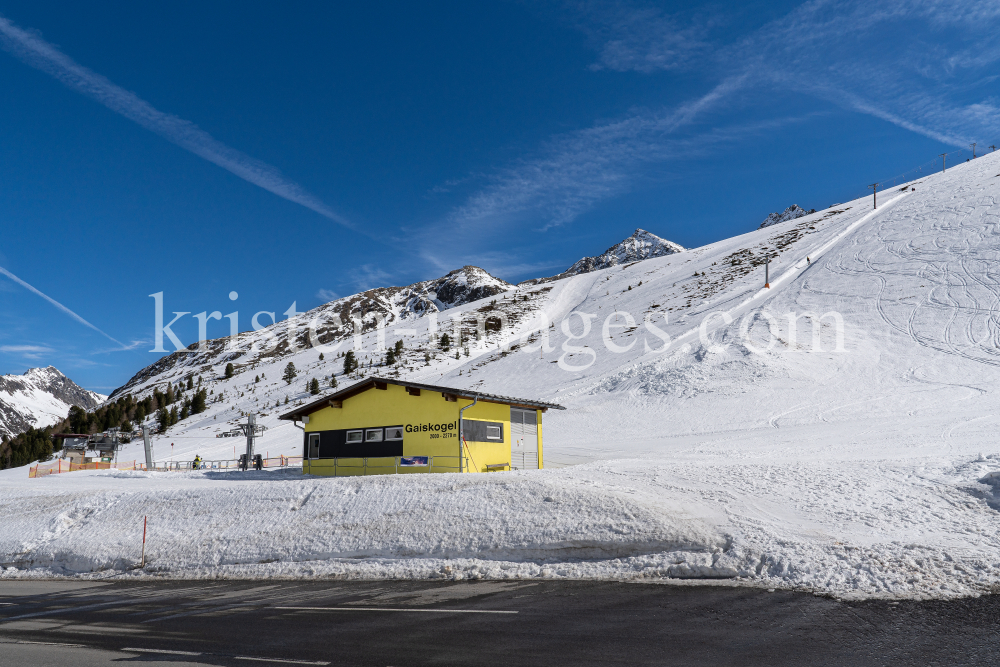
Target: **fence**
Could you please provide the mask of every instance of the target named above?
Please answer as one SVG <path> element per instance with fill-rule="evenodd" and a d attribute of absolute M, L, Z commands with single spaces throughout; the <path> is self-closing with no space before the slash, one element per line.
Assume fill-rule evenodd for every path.
<path fill-rule="evenodd" d="M 43 477 L 49 475 L 84 470 L 104 470 L 108 469 L 129 470 L 145 470 L 145 465 L 137 461 L 117 463 L 107 462 L 101 462 L 79 463 L 58 459 L 48 464 L 37 464 L 29 469 L 29 478 Z"/>
<path fill-rule="evenodd" d="M 428 456 L 426 465 L 416 465 L 404 463 L 404 459 L 411 460 L 415 457 L 369 457 L 321 459 L 305 460 L 304 473 L 311 474 L 315 465 L 317 474 L 325 474 L 332 468 L 334 476 L 350 476 L 376 474 L 400 473 L 400 469 L 407 473 L 459 472 L 459 456 Z M 105 462 L 77 463 L 58 459 L 50 463 L 33 465 L 29 470 L 29 479 L 49 475 L 84 470 L 146 470 L 146 464 L 137 461 L 117 463 Z M 155 461 L 152 471 L 165 472 L 179 472 L 195 470 L 193 461 Z M 261 460 L 264 468 L 277 468 L 303 465 L 303 456 L 278 456 Z M 200 470 L 239 470 L 238 459 L 201 461 Z M 461 467 L 469 472 L 471 459 L 465 456 Z M 487 466 L 487 470 L 497 468 L 497 466 Z"/>
<path fill-rule="evenodd" d="M 280 456 L 262 459 L 263 468 L 275 468 L 301 465 L 303 456 Z M 206 470 L 234 470 L 239 468 L 239 459 L 228 459 L 226 460 L 202 460 L 199 469 Z M 186 471 L 195 469 L 192 461 L 163 461 L 154 463 L 153 471 Z M 142 469 L 146 469 L 143 464 Z"/>
<path fill-rule="evenodd" d="M 318 459 L 306 459 L 303 471 L 306 474 L 329 474 L 332 469 L 332 476 L 352 476 L 378 474 L 400 473 L 400 469 L 407 473 L 459 472 L 459 456 L 428 456 L 426 465 L 405 464 L 403 459 L 411 459 L 415 457 L 361 457 Z M 470 458 L 465 456 L 463 466 L 464 470 L 470 470 Z"/>
<path fill-rule="evenodd" d="M 55 474 L 84 470 L 106 470 L 110 469 L 125 470 L 147 470 L 145 463 L 137 461 L 116 463 L 105 462 L 77 463 L 58 459 L 50 463 L 39 463 L 29 469 L 29 478 L 35 478 Z M 263 468 L 274 468 L 301 465 L 303 456 L 280 456 L 263 459 Z M 194 469 L 192 461 L 167 461 L 154 463 L 153 471 L 185 471 Z M 200 469 L 234 470 L 238 468 L 238 460 L 203 461 Z"/>

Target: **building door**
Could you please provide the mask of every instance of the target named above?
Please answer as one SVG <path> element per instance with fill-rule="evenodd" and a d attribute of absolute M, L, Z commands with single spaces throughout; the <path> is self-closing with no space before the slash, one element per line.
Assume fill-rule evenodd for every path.
<path fill-rule="evenodd" d="M 308 441 L 308 459 L 319 459 L 320 441 L 320 433 L 310 433 Z"/>
<path fill-rule="evenodd" d="M 538 469 L 538 449 L 537 418 L 536 411 L 511 408 L 511 435 L 512 457 L 512 468 L 524 470 L 529 469 Z"/>

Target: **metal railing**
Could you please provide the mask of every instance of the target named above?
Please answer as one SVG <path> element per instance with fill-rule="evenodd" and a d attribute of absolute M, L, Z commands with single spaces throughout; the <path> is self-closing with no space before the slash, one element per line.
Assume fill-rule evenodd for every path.
<path fill-rule="evenodd" d="M 326 474 L 332 467 L 334 476 L 348 476 L 376 474 L 399 474 L 401 469 L 407 473 L 456 472 L 460 471 L 459 456 L 427 456 L 427 465 L 410 465 L 402 463 L 404 459 L 410 459 L 414 457 L 400 457 L 346 457 L 315 459 L 305 459 L 303 469 L 304 474 L 315 474 Z M 465 457 L 463 464 L 464 470 L 469 470 L 469 457 Z"/>
<path fill-rule="evenodd" d="M 58 459 L 49 463 L 40 463 L 30 467 L 29 472 L 29 478 L 35 478 L 50 475 L 85 470 L 106 470 L 111 469 L 144 471 L 148 469 L 145 463 L 137 461 L 127 462 L 99 462 L 79 463 Z M 263 468 L 277 468 L 302 465 L 303 456 L 280 456 L 262 459 Z M 161 461 L 154 463 L 152 470 L 162 472 L 195 470 L 193 461 Z M 229 460 L 202 461 L 198 469 L 205 470 L 235 470 L 239 468 L 237 459 Z"/>
<path fill-rule="evenodd" d="M 277 468 L 301 465 L 303 456 L 280 456 L 261 459 L 263 468 Z M 226 459 L 224 460 L 203 460 L 197 469 L 204 470 L 234 470 L 239 469 L 239 459 Z M 162 461 L 154 462 L 153 471 L 189 471 L 195 469 L 193 461 Z M 143 464 L 142 469 L 147 468 Z"/>

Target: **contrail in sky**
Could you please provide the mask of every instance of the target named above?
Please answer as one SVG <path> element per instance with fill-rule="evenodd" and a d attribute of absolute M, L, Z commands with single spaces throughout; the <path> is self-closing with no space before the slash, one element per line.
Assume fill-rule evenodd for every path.
<path fill-rule="evenodd" d="M 28 290 L 41 297 L 49 302 L 60 310 L 67 314 L 77 321 L 102 335 L 124 348 L 126 348 L 126 346 L 80 316 L 68 308 L 19 278 L 4 268 L 0 266 L 0 274 L 4 275 Z"/>
<path fill-rule="evenodd" d="M 40 37 L 16 26 L 0 14 L 0 46 L 27 64 L 49 74 L 68 87 L 91 98 L 171 142 L 227 170 L 245 180 L 290 201 L 300 204 L 331 220 L 351 228 L 352 224 L 297 184 L 288 180 L 275 168 L 220 142 L 194 124 L 179 117 L 161 112 L 134 94 L 114 84 L 106 78 L 77 63 Z"/>

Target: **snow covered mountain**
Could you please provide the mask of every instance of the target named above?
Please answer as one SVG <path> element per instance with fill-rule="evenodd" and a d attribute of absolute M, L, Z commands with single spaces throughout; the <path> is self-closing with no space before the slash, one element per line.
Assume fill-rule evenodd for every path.
<path fill-rule="evenodd" d="M 642 229 L 636 229 L 632 235 L 610 248 L 600 255 L 580 259 L 564 272 L 554 276 L 523 281 L 520 285 L 531 285 L 549 282 L 637 261 L 679 253 L 686 250 L 681 246 Z"/>
<path fill-rule="evenodd" d="M 1000 278 L 995 230 L 1000 213 L 1000 154 L 990 154 L 882 193 L 875 211 L 869 196 L 683 252 L 616 263 L 543 282 L 489 284 L 490 295 L 475 301 L 478 278 L 445 276 L 462 296 L 439 298 L 443 284 L 375 290 L 334 302 L 265 331 L 242 334 L 233 350 L 216 340 L 208 351 L 174 354 L 132 380 L 127 391 L 140 395 L 197 374 L 211 394 L 208 409 L 153 437 L 157 457 L 233 459 L 234 441 L 215 437 L 252 411 L 268 429 L 257 446 L 269 455 L 302 453 L 302 431 L 276 418 L 286 404 L 310 399 L 305 384 L 312 377 L 341 388 L 373 374 L 555 402 L 568 408 L 544 415 L 545 470 L 470 476 L 457 486 L 446 476 L 388 476 L 373 480 L 319 480 L 292 474 L 221 483 L 211 476 L 124 473 L 82 480 L 76 496 L 20 476 L 4 478 L 0 496 L 14 528 L 0 527 L 0 562 L 51 563 L 58 572 L 114 569 L 123 547 L 115 539 L 133 507 L 92 500 L 96 492 L 110 499 L 126 488 L 161 506 L 170 497 L 173 522 L 211 504 L 205 530 L 217 537 L 211 548 L 180 530 L 166 539 L 160 575 L 260 576 L 665 578 L 702 576 L 735 577 L 750 585 L 816 590 L 842 597 L 943 597 L 980 594 L 1000 587 L 1000 485 L 989 474 L 1000 469 L 995 433 L 1000 424 Z M 51 521 L 36 520 L 38 500 L 19 486 L 3 496 L 9 478 L 67 512 L 107 506 L 72 530 L 52 538 Z M 340 354 L 356 346 L 362 367 L 346 376 Z M 384 365 L 384 349 L 400 340 L 405 349 L 396 365 Z M 279 379 L 290 360 L 300 373 L 290 385 Z M 131 443 L 118 459 L 142 458 L 142 444 Z M 439 335 L 446 331 L 463 342 L 445 351 Z M 238 367 L 233 378 L 222 375 L 228 359 Z M 350 315 L 362 321 L 356 342 Z M 274 534 L 259 536 L 264 521 Z"/>
<path fill-rule="evenodd" d="M 42 427 L 54 424 L 67 416 L 71 406 L 76 405 L 88 409 L 95 408 L 108 397 L 81 388 L 55 368 L 50 366 L 46 368 L 31 368 L 21 376 L 11 375 L 0 376 L 0 435 L 12 436 L 25 431 L 30 427 Z"/>
<path fill-rule="evenodd" d="M 793 204 L 780 213 L 776 212 L 768 215 L 758 228 L 761 229 L 783 222 L 796 219 L 817 212 L 814 209 L 807 211 L 801 208 L 797 205 Z"/>
<path fill-rule="evenodd" d="M 189 351 L 172 353 L 140 371 L 123 386 L 112 393 L 112 398 L 140 387 L 148 388 L 162 381 L 162 374 L 176 372 L 199 374 L 211 368 L 231 362 L 240 367 L 257 363 L 264 359 L 273 360 L 295 355 L 297 351 L 347 338 L 355 333 L 357 327 L 362 331 L 372 331 L 381 326 L 390 326 L 413 320 L 497 295 L 515 287 L 476 266 L 465 266 L 437 279 L 423 281 L 406 286 L 377 288 L 335 300 L 300 315 L 290 325 L 286 322 L 274 324 L 260 331 L 240 334 L 234 346 L 228 339 L 208 340 L 204 350 L 198 350 L 196 343 L 189 347 Z"/>

